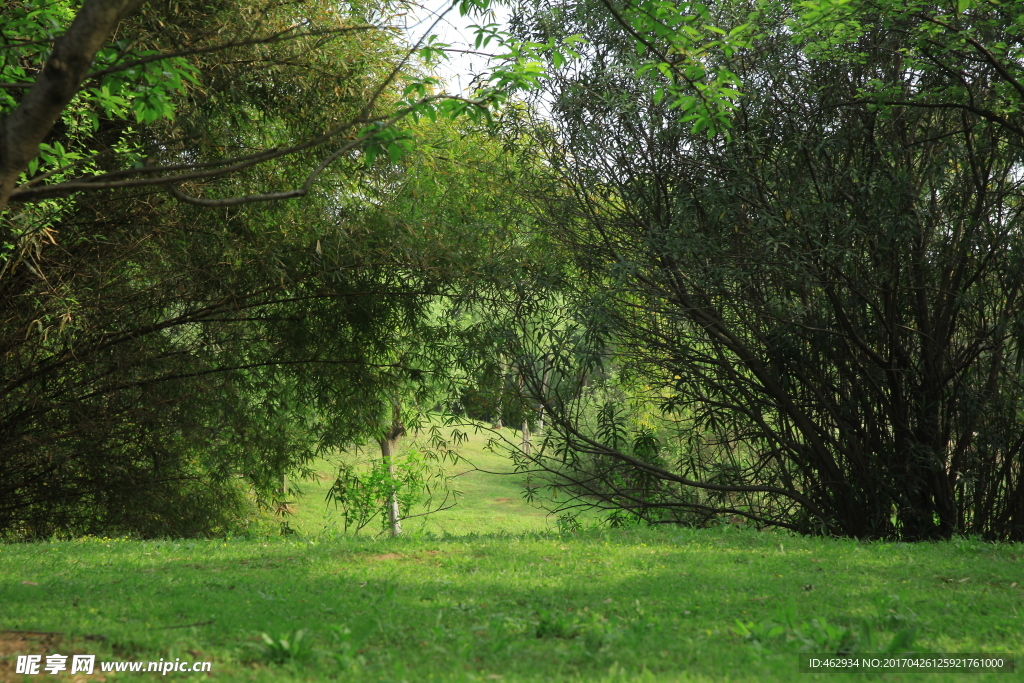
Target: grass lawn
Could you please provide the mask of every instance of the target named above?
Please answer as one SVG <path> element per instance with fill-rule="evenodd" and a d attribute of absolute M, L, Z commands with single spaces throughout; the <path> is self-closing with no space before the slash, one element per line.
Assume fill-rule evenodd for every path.
<path fill-rule="evenodd" d="M 464 504 L 402 539 L 320 533 L 313 505 L 324 496 L 310 485 L 292 524 L 304 533 L 283 537 L 194 541 L 89 539 L 66 542 L 0 545 L 0 681 L 70 679 L 69 674 L 24 676 L 15 673 L 16 654 L 96 654 L 99 660 L 212 661 L 212 674 L 168 673 L 166 679 L 187 680 L 496 681 L 776 681 L 848 679 L 866 674 L 799 674 L 798 652 L 883 650 L 896 634 L 914 628 L 916 652 L 1022 654 L 1024 643 L 1024 547 L 969 541 L 912 545 L 809 538 L 746 530 L 634 529 L 558 534 L 542 513 L 521 507 L 513 478 L 466 479 Z M 1019 674 L 901 674 L 865 675 L 872 680 L 1008 680 Z M 98 673 L 76 677 L 79 681 L 147 679 L 157 674 Z M 853 642 L 848 631 L 872 637 Z"/>
<path fill-rule="evenodd" d="M 522 476 L 516 476 L 509 460 L 486 449 L 489 434 L 484 431 L 478 433 L 462 428 L 469 438 L 458 450 L 464 461 L 445 467 L 449 474 L 454 475 L 453 487 L 461 493 L 452 508 L 440 513 L 414 517 L 403 523 L 403 531 L 415 533 L 451 534 L 462 535 L 472 533 L 514 533 L 548 531 L 557 527 L 556 520 L 544 511 L 524 502 L 522 498 Z M 296 498 L 293 513 L 286 518 L 290 527 L 307 536 L 342 531 L 343 517 L 333 506 L 326 503 L 325 498 L 334 481 L 337 469 L 330 458 L 313 463 L 318 476 L 316 480 L 294 482 L 303 493 Z M 381 533 L 381 524 L 375 521 L 362 531 L 374 535 Z M 427 512 L 426 507 L 412 511 L 417 515 Z M 507 438 L 513 438 L 512 430 L 504 429 Z M 376 451 L 363 456 L 380 457 Z M 504 475 L 487 474 L 492 472 L 508 473 Z"/>

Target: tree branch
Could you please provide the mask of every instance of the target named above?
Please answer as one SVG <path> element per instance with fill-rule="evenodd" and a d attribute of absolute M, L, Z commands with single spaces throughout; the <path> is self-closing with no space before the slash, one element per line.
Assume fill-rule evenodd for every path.
<path fill-rule="evenodd" d="M 93 80 L 101 78 L 106 75 L 123 71 L 150 63 L 175 58 L 210 53 L 240 47 L 269 44 L 308 37 L 328 36 L 353 31 L 378 29 L 375 25 L 362 25 L 332 29 L 326 29 L 288 35 L 297 27 L 293 26 L 265 37 L 228 42 L 205 47 L 151 55 L 139 58 L 132 61 L 114 65 L 87 75 L 86 80 Z"/>
<path fill-rule="evenodd" d="M 65 35 L 58 39 L 42 71 L 25 97 L 15 110 L 0 122 L 0 213 L 5 209 L 18 178 L 30 161 L 38 155 L 39 146 L 50 132 L 64 109 L 78 91 L 85 78 L 96 54 L 122 19 L 137 9 L 143 0 L 86 0 Z"/>

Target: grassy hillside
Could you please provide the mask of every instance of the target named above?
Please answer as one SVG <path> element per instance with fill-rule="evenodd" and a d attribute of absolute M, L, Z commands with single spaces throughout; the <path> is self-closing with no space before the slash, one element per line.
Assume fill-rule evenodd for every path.
<path fill-rule="evenodd" d="M 915 545 L 804 538 L 749 530 L 631 529 L 558 534 L 544 514 L 521 503 L 516 478 L 475 473 L 465 475 L 460 505 L 431 519 L 404 539 L 320 533 L 338 521 L 322 505 L 326 481 L 308 483 L 291 522 L 300 535 L 194 541 L 140 541 L 90 538 L 70 542 L 0 545 L 0 681 L 70 680 L 69 674 L 25 676 L 15 673 L 16 655 L 96 654 L 99 661 L 212 661 L 212 673 L 167 673 L 173 680 L 268 681 L 717 681 L 866 680 L 844 673 L 798 675 L 799 652 L 882 651 L 902 637 L 921 653 L 1024 653 L 1024 548 L 1018 545 L 991 545 L 969 540 Z M 881 680 L 984 680 L 997 674 L 914 674 L 881 675 Z M 150 678 L 158 674 L 99 672 L 76 677 L 80 681 Z M 482 468 L 508 466 L 480 451 L 481 439 L 466 452 Z"/>
<path fill-rule="evenodd" d="M 445 463 L 447 472 L 455 477 L 451 484 L 460 493 L 451 509 L 408 520 L 403 526 L 408 533 L 457 534 L 517 533 L 545 531 L 556 527 L 556 520 L 544 511 L 524 502 L 522 496 L 523 476 L 515 475 L 510 461 L 486 448 L 490 436 L 489 432 L 462 428 L 468 439 L 458 449 L 462 460 L 456 464 Z M 314 463 L 317 479 L 293 482 L 302 493 L 295 497 L 292 514 L 285 517 L 290 527 L 305 535 L 339 531 L 344 526 L 340 513 L 324 500 L 337 474 L 336 459 L 352 458 L 354 454 L 339 454 Z M 374 522 L 363 531 L 372 534 L 380 534 L 381 524 Z M 376 451 L 363 451 L 361 457 L 379 457 Z M 508 438 L 515 438 L 512 430 L 501 431 Z M 412 511 L 418 515 L 428 511 L 422 507 Z M 415 443 L 415 439 L 406 439 L 402 447 Z"/>

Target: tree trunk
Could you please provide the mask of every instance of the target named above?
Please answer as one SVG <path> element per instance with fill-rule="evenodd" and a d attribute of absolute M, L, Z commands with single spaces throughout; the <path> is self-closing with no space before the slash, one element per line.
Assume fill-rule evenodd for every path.
<path fill-rule="evenodd" d="M 398 440 L 405 432 L 404 424 L 398 419 L 398 411 L 396 407 L 394 421 L 391 428 L 387 430 L 379 441 L 383 460 L 387 467 L 390 476 L 393 483 L 396 473 L 394 456 Z M 387 506 L 390 534 L 393 538 L 401 535 L 401 525 L 397 486 L 392 483 Z"/>
<path fill-rule="evenodd" d="M 548 382 L 551 370 L 551 365 L 549 361 L 549 357 L 546 353 L 543 360 L 544 364 L 544 370 L 541 385 L 541 395 L 538 404 L 537 433 L 542 435 L 544 428 L 544 409 L 547 399 Z"/>
<path fill-rule="evenodd" d="M 529 426 L 529 410 L 525 408 L 525 400 L 524 403 L 524 414 L 521 429 L 522 436 L 521 447 L 523 454 L 529 456 L 531 449 L 531 436 Z M 519 383 L 520 395 L 522 398 L 524 381 L 522 375 L 519 376 Z"/>
<path fill-rule="evenodd" d="M 504 385 L 506 377 L 506 369 L 504 359 L 500 358 L 500 368 L 498 396 L 496 403 L 496 414 L 493 422 L 491 428 L 496 430 L 504 427 L 503 416 Z"/>

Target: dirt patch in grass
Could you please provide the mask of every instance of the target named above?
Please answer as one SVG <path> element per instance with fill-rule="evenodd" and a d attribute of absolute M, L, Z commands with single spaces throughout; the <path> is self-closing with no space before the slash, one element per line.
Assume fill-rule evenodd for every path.
<path fill-rule="evenodd" d="M 442 553 L 438 550 L 428 550 L 426 551 L 419 551 L 412 555 L 401 553 L 389 553 L 367 556 L 365 559 L 370 562 L 374 562 L 394 560 L 407 560 L 415 562 L 422 562 Z"/>
<path fill-rule="evenodd" d="M 405 558 L 407 556 L 397 553 L 386 553 L 384 554 L 375 555 L 367 557 L 367 560 L 372 562 L 399 559 Z"/>

